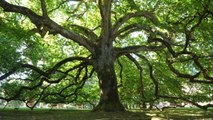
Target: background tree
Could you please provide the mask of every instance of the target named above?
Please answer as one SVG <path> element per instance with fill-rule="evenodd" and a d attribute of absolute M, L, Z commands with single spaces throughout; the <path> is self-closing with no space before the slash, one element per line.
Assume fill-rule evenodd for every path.
<path fill-rule="evenodd" d="M 76 101 L 82 94 L 81 90 L 84 86 L 93 84 L 94 76 L 97 76 L 100 90 L 100 99 L 98 105 L 92 110 L 97 111 L 124 111 L 124 108 L 120 101 L 118 87 L 120 86 L 122 95 L 124 88 L 130 88 L 140 94 L 143 106 L 147 102 L 158 100 L 159 98 L 170 99 L 175 99 L 188 102 L 201 108 L 207 109 L 211 104 L 202 106 L 196 102 L 211 101 L 212 95 L 209 91 L 212 91 L 213 75 L 211 60 L 213 56 L 212 51 L 212 22 L 213 11 L 211 7 L 213 3 L 211 0 L 204 0 L 199 3 L 194 0 L 187 1 L 147 0 L 119 0 L 75 1 L 44 0 L 36 1 L 10 1 L 0 0 L 1 14 L 0 18 L 1 54 L 1 85 L 15 84 L 14 94 L 6 94 L 5 90 L 1 89 L 2 93 L 0 98 L 9 101 L 16 99 L 24 101 L 29 101 L 34 98 L 36 104 L 40 101 L 63 103 Z M 197 86 L 194 93 L 188 90 L 189 86 Z M 135 85 L 131 80 L 135 81 L 138 80 Z M 126 66 L 129 70 L 124 70 Z"/>

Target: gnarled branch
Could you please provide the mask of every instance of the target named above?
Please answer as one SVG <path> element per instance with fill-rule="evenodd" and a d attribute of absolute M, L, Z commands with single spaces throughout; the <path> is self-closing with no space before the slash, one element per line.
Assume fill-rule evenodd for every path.
<path fill-rule="evenodd" d="M 45 27 L 49 29 L 48 30 L 52 33 L 56 34 L 57 33 L 63 36 L 64 37 L 72 40 L 80 45 L 84 46 L 86 48 L 91 52 L 94 53 L 93 47 L 94 45 L 92 41 L 90 41 L 86 38 L 74 32 L 64 28 L 52 20 L 48 18 L 44 18 L 44 17 L 38 15 L 28 8 L 20 6 L 14 5 L 13 5 L 9 3 L 4 0 L 1 0 L 0 3 L 0 7 L 2 7 L 4 11 L 9 12 L 21 13 L 22 14 L 26 16 L 30 19 L 33 24 L 35 24 L 38 30 L 42 30 L 44 26 Z"/>
<path fill-rule="evenodd" d="M 155 24 L 159 23 L 158 19 L 156 17 L 153 13 L 146 11 L 137 11 L 139 12 L 131 13 L 130 13 L 126 15 L 121 18 L 114 24 L 113 28 L 112 32 L 113 31 L 112 33 L 115 34 L 119 29 L 122 25 L 130 19 L 136 17 L 144 17 L 148 19 L 153 23 Z"/>
<path fill-rule="evenodd" d="M 137 68 L 139 71 L 139 80 L 141 84 L 141 86 L 140 87 L 142 88 L 140 88 L 142 97 L 145 101 L 146 97 L 145 99 L 145 93 L 143 92 L 145 92 L 143 80 L 143 75 L 142 77 L 143 70 L 141 66 L 135 58 L 129 54 L 127 54 L 126 57 L 135 64 Z"/>
<path fill-rule="evenodd" d="M 165 47 L 163 46 L 151 46 L 140 45 L 136 46 L 130 46 L 122 48 L 115 48 L 116 56 L 127 55 L 125 54 L 136 53 L 142 51 L 158 51 L 163 49 Z"/>

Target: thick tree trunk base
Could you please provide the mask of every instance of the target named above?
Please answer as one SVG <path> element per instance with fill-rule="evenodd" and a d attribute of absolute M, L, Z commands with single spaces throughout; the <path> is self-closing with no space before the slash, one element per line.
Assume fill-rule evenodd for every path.
<path fill-rule="evenodd" d="M 120 102 L 109 102 L 105 103 L 100 103 L 91 111 L 94 112 L 125 112 L 125 108 L 123 106 Z"/>

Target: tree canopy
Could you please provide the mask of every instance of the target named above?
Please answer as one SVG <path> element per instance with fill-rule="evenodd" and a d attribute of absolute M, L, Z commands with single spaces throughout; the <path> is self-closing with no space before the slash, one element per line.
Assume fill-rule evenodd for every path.
<path fill-rule="evenodd" d="M 209 0 L 172 0 L 174 1 L 166 0 L 38 0 L 34 1 L 28 0 L 0 0 L 0 98 L 8 102 L 12 100 L 18 100 L 26 102 L 27 106 L 30 101 L 34 100 L 33 106 L 28 106 L 33 109 L 37 103 L 41 102 L 54 103 L 70 103 L 75 102 L 88 103 L 94 105 L 94 111 L 124 111 L 124 104 L 129 103 L 136 103 L 145 106 L 148 102 L 150 105 L 160 101 L 181 102 L 186 102 L 201 108 L 206 109 L 213 106 L 212 104 L 201 105 L 200 103 L 208 102 L 212 102 L 213 80 L 213 6 L 213 1 Z"/>

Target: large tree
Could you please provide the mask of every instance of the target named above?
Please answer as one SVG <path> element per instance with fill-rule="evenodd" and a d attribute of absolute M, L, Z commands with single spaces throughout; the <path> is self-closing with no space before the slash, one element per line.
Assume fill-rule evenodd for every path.
<path fill-rule="evenodd" d="M 104 0 L 90 1 L 50 0 L 28 1 L 27 0 L 11 1 L 0 0 L 1 14 L 0 18 L 1 32 L 1 41 L 14 41 L 9 43 L 12 45 L 5 44 L 1 51 L 1 77 L 2 85 L 5 89 L 0 98 L 9 101 L 15 99 L 32 101 L 30 99 L 37 99 L 36 103 L 40 101 L 70 102 L 76 100 L 77 96 L 87 97 L 85 91 L 79 92 L 86 83 L 86 80 L 96 80 L 93 76 L 97 75 L 100 91 L 100 101 L 93 111 L 124 111 L 124 108 L 119 99 L 118 87 L 122 85 L 122 73 L 123 67 L 129 66 L 122 62 L 125 57 L 134 64 L 139 72 L 137 77 L 140 81 L 140 93 L 143 101 L 147 101 L 146 89 L 153 90 L 154 100 L 159 98 L 183 100 L 205 109 L 212 105 L 201 106 L 193 100 L 187 94 L 182 96 L 178 94 L 174 96 L 175 91 L 168 91 L 162 86 L 165 81 L 165 85 L 179 87 L 178 91 L 183 91 L 182 87 L 192 83 L 198 85 L 203 88 L 206 87 L 204 91 L 212 90 L 213 77 L 213 73 L 211 60 L 213 56 L 212 34 L 213 22 L 212 18 L 213 14 L 213 2 L 210 0 L 203 0 L 199 3 L 195 0 L 178 1 L 156 0 Z M 152 84 L 153 88 L 147 88 L 144 77 L 152 81 L 146 84 Z M 120 66 L 120 74 L 115 67 L 115 64 Z M 212 97 L 212 93 L 205 93 L 207 98 Z M 136 74 L 129 69 L 126 74 Z M 13 81 L 18 78 L 18 82 Z M 167 92 L 169 94 L 162 94 Z M 7 82 L 12 80 L 13 82 Z M 14 86 L 12 90 L 11 86 Z M 61 48 L 56 47 L 61 46 Z"/>

